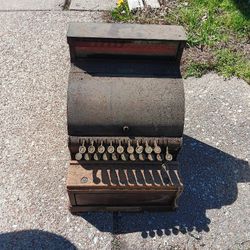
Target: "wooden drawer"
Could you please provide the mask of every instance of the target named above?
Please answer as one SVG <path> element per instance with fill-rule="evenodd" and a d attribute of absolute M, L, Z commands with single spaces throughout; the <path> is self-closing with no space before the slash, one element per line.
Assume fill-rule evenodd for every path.
<path fill-rule="evenodd" d="M 177 207 L 176 202 L 183 189 L 183 186 L 180 179 L 177 168 L 177 163 L 172 163 L 168 166 L 167 173 L 163 173 L 160 166 L 154 166 L 150 165 L 146 166 L 141 165 L 125 166 L 108 166 L 102 167 L 93 165 L 89 166 L 82 165 L 77 162 L 71 162 L 68 175 L 67 187 L 71 205 L 72 211 L 88 211 L 88 207 L 91 211 L 110 210 L 108 208 L 113 207 L 114 211 L 122 211 L 125 206 L 127 212 L 129 207 L 131 207 L 131 211 L 138 210 L 143 207 L 144 209 L 147 207 L 168 207 L 173 208 Z M 134 173 L 134 180 L 140 180 L 137 182 L 132 182 L 128 179 L 130 175 L 126 174 L 127 172 Z M 154 171 L 155 171 L 159 174 L 157 181 L 154 182 L 156 174 L 152 175 L 150 179 L 148 175 Z M 117 173 L 117 178 L 111 178 L 111 173 Z M 123 178 L 119 178 L 119 172 L 123 173 Z M 138 178 L 138 172 L 140 172 L 140 178 Z"/>
<path fill-rule="evenodd" d="M 120 190 L 117 192 L 110 192 L 108 191 L 100 193 L 91 191 L 87 193 L 77 192 L 73 192 L 75 200 L 75 204 L 80 206 L 85 205 L 106 205 L 104 206 L 112 205 L 116 206 L 117 205 L 153 205 L 168 204 L 173 203 L 175 197 L 177 192 L 176 191 L 168 192 L 170 191 L 160 192 L 148 192 L 143 191 L 137 192 L 132 190 L 130 191 L 124 191 Z"/>

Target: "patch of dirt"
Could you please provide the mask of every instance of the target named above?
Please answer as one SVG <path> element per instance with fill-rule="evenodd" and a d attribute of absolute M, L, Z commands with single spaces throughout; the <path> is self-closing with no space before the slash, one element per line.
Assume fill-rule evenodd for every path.
<path fill-rule="evenodd" d="M 211 48 L 210 48 L 206 46 L 202 46 L 200 47 L 188 47 L 184 50 L 181 62 L 181 71 L 182 73 L 186 72 L 186 70 L 190 62 L 205 63 L 210 64 L 212 65 L 214 61 L 214 56 Z"/>

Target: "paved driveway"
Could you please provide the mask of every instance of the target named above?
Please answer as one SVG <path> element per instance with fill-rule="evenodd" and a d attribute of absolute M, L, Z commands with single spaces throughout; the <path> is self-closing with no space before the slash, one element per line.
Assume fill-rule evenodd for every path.
<path fill-rule="evenodd" d="M 250 249 L 250 243 L 250 214 L 249 191 L 250 172 L 248 163 L 249 159 L 250 132 L 250 87 L 244 82 L 235 78 L 226 81 L 214 74 L 209 74 L 199 79 L 185 79 L 186 101 L 186 118 L 184 147 L 180 157 L 182 174 L 185 182 L 185 191 L 180 200 L 180 209 L 175 213 L 114 214 L 108 213 L 90 213 L 77 217 L 70 214 L 67 209 L 68 199 L 65 186 L 69 155 L 67 147 L 66 114 L 66 103 L 67 81 L 69 70 L 69 55 L 66 40 L 67 22 L 72 21 L 100 21 L 100 12 L 35 12 L 0 12 L 0 21 L 0 169 L 0 249 L 75 249 L 239 249 Z"/>

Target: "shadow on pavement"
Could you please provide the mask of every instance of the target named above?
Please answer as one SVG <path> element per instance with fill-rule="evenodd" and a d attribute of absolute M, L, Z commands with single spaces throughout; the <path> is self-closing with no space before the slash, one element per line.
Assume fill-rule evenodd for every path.
<path fill-rule="evenodd" d="M 238 192 L 237 183 L 249 182 L 250 178 L 250 171 L 248 162 L 236 158 L 204 143 L 188 136 L 184 136 L 184 145 L 179 158 L 181 168 L 180 171 L 184 181 L 184 191 L 179 200 L 179 208 L 174 212 L 155 212 L 133 213 L 113 213 L 113 229 L 108 231 L 117 234 L 122 234 L 134 232 L 141 232 L 143 237 L 153 237 L 157 234 L 158 236 L 183 233 L 182 234 L 189 233 L 196 237 L 194 232 L 209 231 L 210 220 L 206 215 L 206 210 L 211 209 L 218 209 L 224 206 L 229 205 L 236 201 Z M 108 213 L 88 213 L 80 215 L 85 219 L 101 231 L 107 231 L 107 228 L 102 222 L 107 220 L 103 218 L 110 216 Z"/>
<path fill-rule="evenodd" d="M 63 237 L 55 234 L 44 231 L 38 230 L 27 230 L 23 231 L 19 231 L 0 234 L 0 248 L 1 250 L 10 249 L 77 249 L 72 243 Z"/>

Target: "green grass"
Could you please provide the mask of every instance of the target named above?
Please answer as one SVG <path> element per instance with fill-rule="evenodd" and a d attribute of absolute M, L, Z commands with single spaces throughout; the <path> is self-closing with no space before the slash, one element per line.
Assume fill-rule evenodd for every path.
<path fill-rule="evenodd" d="M 227 78 L 234 76 L 241 78 L 250 83 L 250 60 L 247 60 L 242 54 L 232 51 L 229 49 L 221 49 L 223 50 L 218 50 L 214 52 L 213 61 L 205 62 L 199 62 L 192 60 L 189 61 L 186 69 L 184 77 L 194 76 L 195 77 L 200 77 L 204 74 L 210 71 L 215 71 L 224 77 Z"/>
<path fill-rule="evenodd" d="M 217 52 L 215 56 L 216 60 L 216 62 L 215 69 L 221 74 L 225 77 L 237 76 L 238 77 L 250 82 L 250 60 L 247 60 L 242 54 L 231 51 L 228 49 L 224 49 L 217 51 Z"/>
<path fill-rule="evenodd" d="M 185 78 L 191 76 L 197 77 L 201 77 L 204 74 L 214 69 L 214 65 L 209 63 L 190 61 L 187 68 L 184 76 Z"/>
<path fill-rule="evenodd" d="M 233 35 L 239 39 L 247 39 L 250 33 L 250 3 L 246 0 L 240 2 L 239 6 L 235 4 L 235 0 L 190 0 L 188 1 L 179 1 L 180 3 L 179 7 L 172 11 L 166 14 L 166 22 L 173 24 L 179 24 L 184 26 L 188 32 L 188 43 L 190 46 L 205 45 L 213 46 L 221 42 L 227 42 Z M 244 8 L 244 12 L 240 10 Z M 183 3 L 187 3 L 184 6 Z"/>
<path fill-rule="evenodd" d="M 184 26 L 187 32 L 188 38 L 187 43 L 190 50 L 194 47 L 201 48 L 200 52 L 202 56 L 203 51 L 208 51 L 213 55 L 212 60 L 204 55 L 204 60 L 196 59 L 194 55 L 186 58 L 184 67 L 185 71 L 184 74 L 186 77 L 191 76 L 199 77 L 210 71 L 215 71 L 226 78 L 236 76 L 245 80 L 250 84 L 250 52 L 244 51 L 245 44 L 250 42 L 250 0 L 178 0 L 175 8 L 172 7 L 163 13 L 161 12 L 155 12 L 147 14 L 143 13 L 132 13 L 130 12 L 126 1 L 114 9 L 111 13 L 112 20 L 118 22 L 124 22 L 157 23 L 157 18 L 161 24 L 163 15 L 165 24 L 176 24 Z"/>

